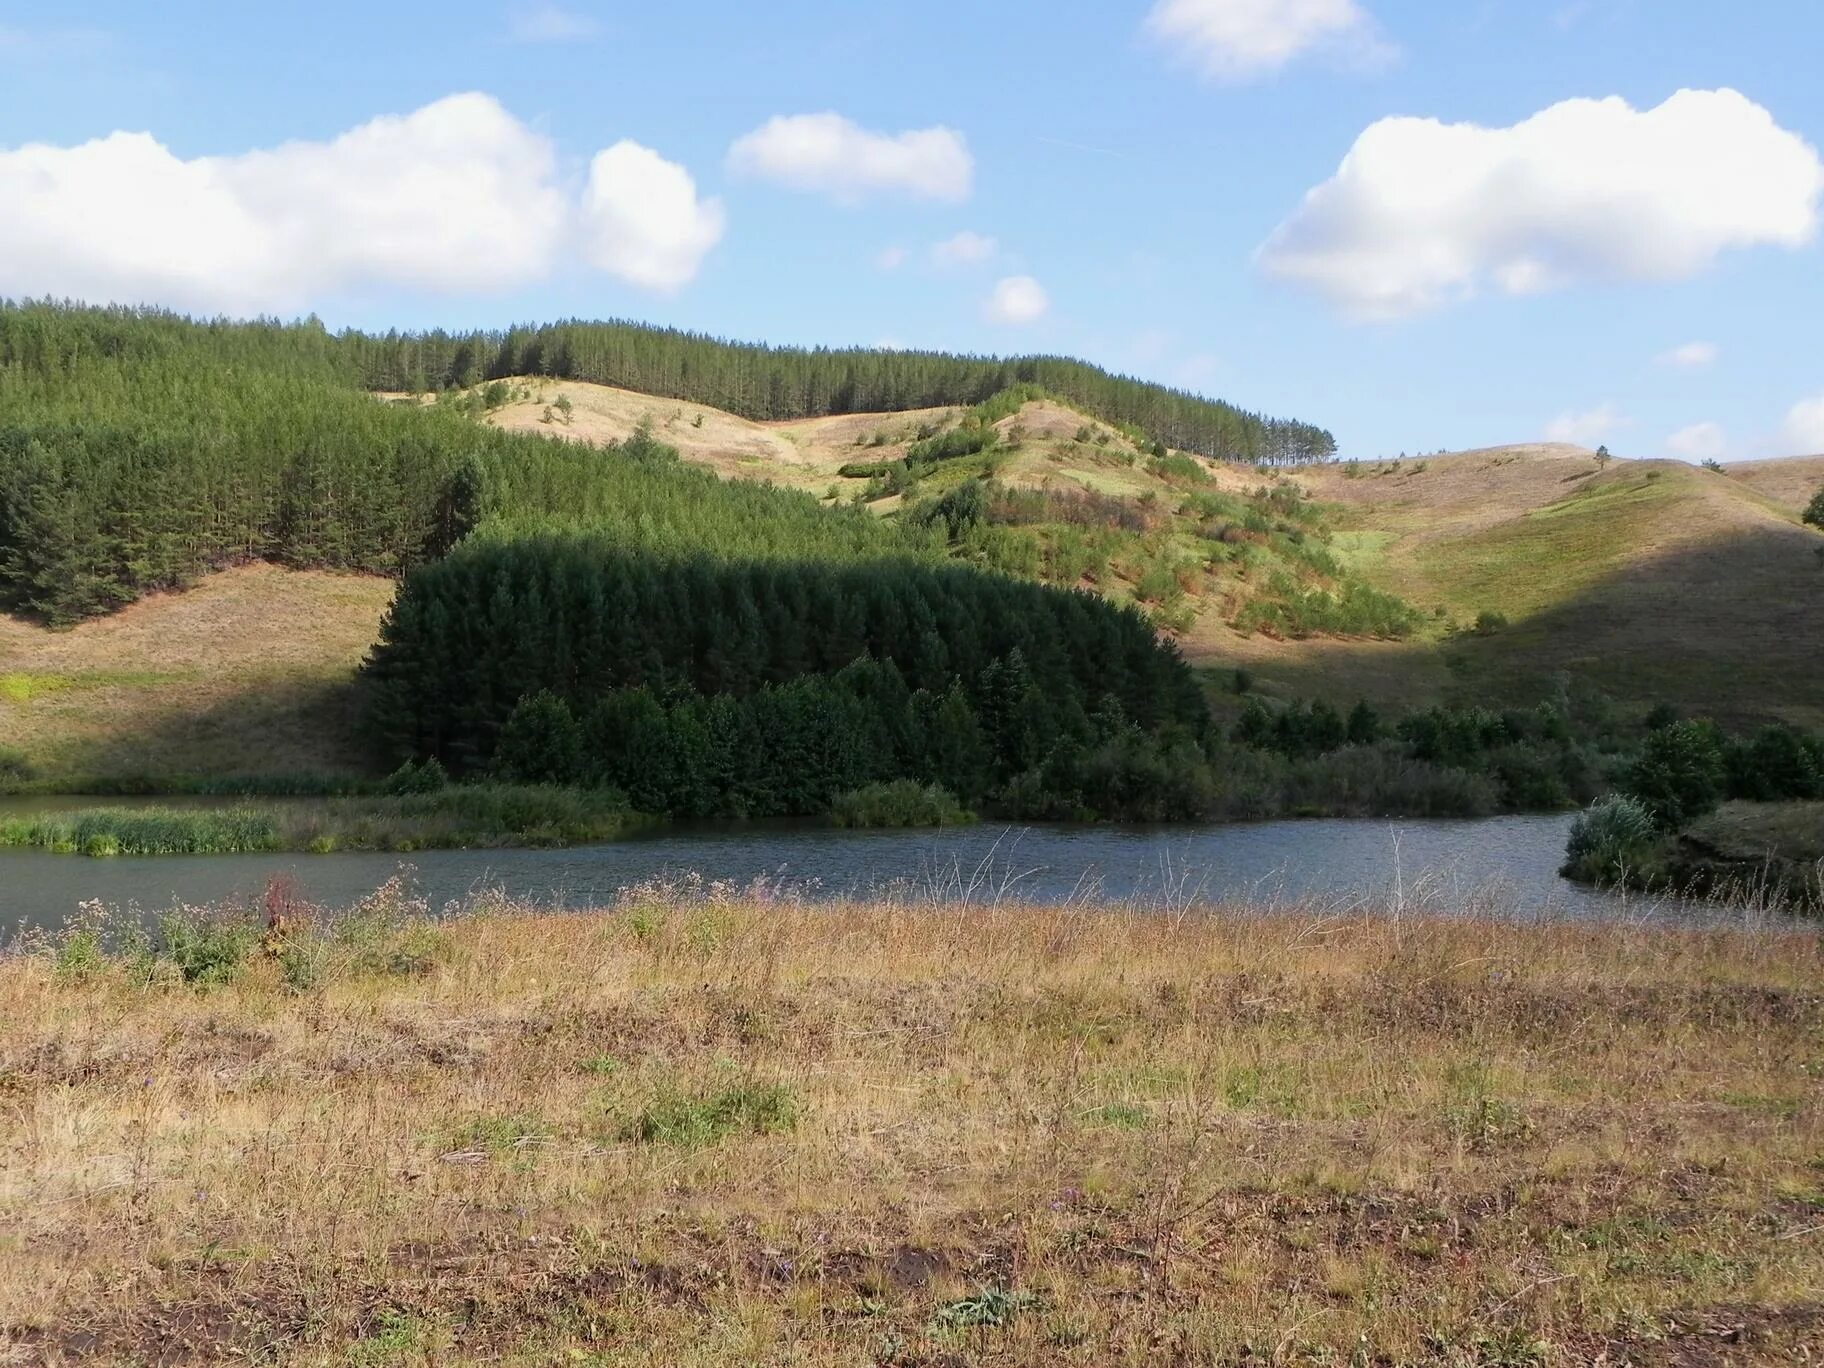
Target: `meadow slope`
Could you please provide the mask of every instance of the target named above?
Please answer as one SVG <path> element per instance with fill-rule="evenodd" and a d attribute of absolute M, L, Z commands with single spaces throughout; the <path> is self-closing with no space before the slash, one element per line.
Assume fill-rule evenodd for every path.
<path fill-rule="evenodd" d="M 1341 541 L 1357 574 L 1428 611 L 1435 625 L 1422 641 L 1395 644 L 1239 642 L 1211 623 L 1197 644 L 1208 658 L 1234 653 L 1292 692 L 1324 692 L 1323 683 L 1385 699 L 1454 695 L 1523 701 L 1541 696 L 1560 672 L 1583 678 L 1632 705 L 1659 702 L 1744 725 L 1778 718 L 1812 727 L 1824 722 L 1824 568 L 1816 554 L 1824 539 L 1798 522 L 1802 503 L 1824 478 L 1824 461 L 1760 462 L 1738 477 L 1667 461 L 1597 462 L 1592 453 L 1557 445 L 1495 449 L 1397 462 L 1304 468 L 1296 477 L 1317 499 L 1337 507 Z"/>
<path fill-rule="evenodd" d="M 287 570 L 260 562 L 209 575 L 187 591 L 152 595 L 111 615 L 58 631 L 16 616 L 0 615 L 0 748 L 17 758 L 36 781 L 67 791 L 89 779 L 298 773 L 343 774 L 359 772 L 365 762 L 353 741 L 355 671 L 374 640 L 394 586 L 388 578 Z"/>

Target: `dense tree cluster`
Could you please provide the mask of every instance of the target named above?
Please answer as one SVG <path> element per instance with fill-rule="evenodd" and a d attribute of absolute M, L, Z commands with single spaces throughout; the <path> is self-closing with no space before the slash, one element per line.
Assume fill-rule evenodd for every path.
<path fill-rule="evenodd" d="M 1824 737 L 1784 725 L 1769 725 L 1748 736 L 1729 736 L 1708 720 L 1678 721 L 1667 718 L 1651 730 L 1639 752 L 1619 776 L 1618 791 L 1640 803 L 1660 829 L 1672 832 L 1709 813 L 1725 800 L 1768 802 L 1824 799 Z"/>
<path fill-rule="evenodd" d="M 459 774 L 497 767 L 516 776 L 615 782 L 655 811 L 823 812 L 835 791 L 880 779 L 920 778 L 973 799 L 1044 763 L 1058 746 L 1080 746 L 1131 726 L 1147 738 L 1200 740 L 1206 729 L 1206 706 L 1186 666 L 1137 613 L 1091 596 L 905 558 L 815 563 L 633 555 L 612 538 L 583 531 L 478 536 L 406 578 L 368 666 L 371 727 L 402 758 L 436 758 Z M 570 758 L 572 726 L 583 748 Z"/>
<path fill-rule="evenodd" d="M 33 306 L 0 309 L 0 603 L 62 624 L 115 607 L 150 589 L 180 586 L 207 570 L 251 559 L 394 574 L 439 554 L 481 521 L 555 514 L 593 523 L 626 545 L 673 553 L 709 549 L 728 555 L 844 556 L 917 553 L 933 544 L 929 533 L 887 525 L 859 510 L 825 510 L 811 497 L 718 478 L 680 463 L 669 449 L 638 439 L 607 451 L 486 428 L 452 412 L 376 402 L 351 384 L 336 342 L 315 325 L 196 324 L 162 314 Z"/>
<path fill-rule="evenodd" d="M 362 384 L 371 389 L 419 392 L 468 386 L 504 376 L 536 375 L 613 385 L 655 395 L 706 404 L 760 421 L 980 403 L 1013 386 L 1037 386 L 1110 423 L 1138 428 L 1154 441 L 1213 457 L 1247 462 L 1294 463 L 1331 459 L 1337 447 L 1330 433 L 1307 423 L 1262 417 L 1223 402 L 1113 374 L 1082 362 L 1055 356 L 997 358 L 879 349 L 810 349 L 734 343 L 706 336 L 624 322 L 568 322 L 501 332 L 345 334 L 340 341 Z"/>

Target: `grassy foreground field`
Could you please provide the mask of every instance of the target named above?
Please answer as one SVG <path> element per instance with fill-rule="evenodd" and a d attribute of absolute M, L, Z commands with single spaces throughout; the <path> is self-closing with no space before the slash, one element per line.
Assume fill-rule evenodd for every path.
<path fill-rule="evenodd" d="M 1824 1344 L 1824 955 L 1817 932 L 1506 925 L 1297 912 L 804 905 L 758 893 L 689 889 L 636 891 L 606 915 L 542 916 L 501 905 L 437 926 L 395 888 L 341 922 L 291 923 L 291 938 L 185 986 L 174 963 L 102 958 L 85 938 L 0 964 L 0 1362 L 403 1364 L 1789 1364 Z"/>

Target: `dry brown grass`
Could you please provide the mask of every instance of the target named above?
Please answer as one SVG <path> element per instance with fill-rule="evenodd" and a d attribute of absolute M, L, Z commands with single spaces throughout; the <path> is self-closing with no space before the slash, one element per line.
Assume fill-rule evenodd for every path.
<path fill-rule="evenodd" d="M 1563 447 L 1505 448 L 1357 467 L 1331 466 L 1299 473 L 1315 497 L 1340 506 L 1345 546 L 1363 577 L 1428 611 L 1443 610 L 1435 626 L 1468 625 L 1484 611 L 1505 615 L 1512 630 L 1440 644 L 1435 637 L 1381 650 L 1324 642 L 1261 645 L 1248 663 L 1285 692 L 1425 701 L 1451 695 L 1525 703 L 1543 697 L 1561 672 L 1581 677 L 1631 705 L 1665 702 L 1739 726 L 1779 719 L 1810 727 L 1824 725 L 1824 700 L 1814 683 L 1824 671 L 1824 628 L 1817 535 L 1799 526 L 1789 486 L 1809 480 L 1812 461 L 1770 462 L 1717 474 L 1669 461 L 1617 461 L 1600 471 L 1591 453 Z M 1192 657 L 1214 661 L 1236 652 L 1218 628 L 1201 624 Z"/>
<path fill-rule="evenodd" d="M 505 908 L 450 924 L 417 975 L 341 972 L 293 994 L 263 958 L 226 989 L 135 988 L 115 969 L 77 980 L 41 956 L 0 963 L 0 1318 L 19 1361 L 379 1363 L 1419 1364 L 1795 1363 L 1824 1340 L 1824 956 L 1817 933 L 1498 925 L 1280 914 L 845 906 L 640 894 L 607 915 L 539 916 Z M 727 1102 L 719 1134 L 692 1100 Z"/>
<path fill-rule="evenodd" d="M 350 751 L 350 692 L 357 666 L 375 639 L 395 586 L 383 578 L 290 571 L 263 562 L 208 576 L 186 592 L 154 595 L 109 616 L 57 632 L 18 618 L 0 616 L 0 746 L 18 751 L 48 777 L 348 771 L 360 762 Z"/>
<path fill-rule="evenodd" d="M 1733 463 L 1726 466 L 1723 476 L 1743 484 L 1794 515 L 1802 513 L 1819 489 L 1824 488 L 1824 455 Z"/>
<path fill-rule="evenodd" d="M 843 463 L 858 460 L 891 460 L 900 456 L 921 422 L 947 422 L 959 411 L 945 408 L 886 414 L 858 414 L 776 423 L 755 422 L 712 407 L 587 383 L 531 378 L 510 382 L 528 387 L 535 397 L 509 404 L 488 414 L 487 422 L 502 428 L 598 444 L 624 441 L 644 424 L 659 441 L 676 448 L 684 460 L 707 467 L 728 478 L 745 478 L 823 494 Z M 573 405 L 569 420 L 543 421 L 544 410 L 562 395 Z M 857 446 L 881 431 L 894 440 L 886 447 Z"/>

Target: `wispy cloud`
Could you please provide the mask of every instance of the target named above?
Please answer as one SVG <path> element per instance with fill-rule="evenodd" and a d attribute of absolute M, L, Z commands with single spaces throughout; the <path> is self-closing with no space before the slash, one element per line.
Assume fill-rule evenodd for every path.
<path fill-rule="evenodd" d="M 1674 348 L 1660 355 L 1658 359 L 1662 365 L 1683 369 L 1700 369 L 1710 366 L 1719 358 L 1720 350 L 1716 344 L 1705 341 L 1693 341 Z"/>
<path fill-rule="evenodd" d="M 1667 441 L 1667 448 L 1679 458 L 1692 462 L 1723 459 L 1729 452 L 1730 444 L 1726 430 L 1718 423 L 1706 421 L 1684 428 L 1672 434 Z"/>
<path fill-rule="evenodd" d="M 1213 80 L 1238 81 L 1273 73 L 1312 49 L 1327 49 L 1350 64 L 1366 68 L 1385 66 L 1397 58 L 1399 50 L 1381 36 L 1371 16 L 1353 0 L 1157 0 L 1145 22 L 1145 32 L 1154 42 Z"/>
<path fill-rule="evenodd" d="M 1549 441 L 1565 443 L 1588 447 L 1600 444 L 1619 429 L 1629 426 L 1630 422 L 1613 403 L 1604 403 L 1597 408 L 1586 412 L 1572 412 L 1561 415 L 1546 426 L 1546 436 Z"/>
<path fill-rule="evenodd" d="M 566 8 L 550 3 L 519 5 L 510 11 L 508 17 L 509 34 L 515 41 L 525 43 L 553 43 L 585 41 L 600 36 L 604 27 L 601 20 L 590 14 Z"/>
<path fill-rule="evenodd" d="M 863 128 L 837 113 L 778 116 L 734 142 L 727 157 L 732 171 L 798 190 L 825 194 L 840 203 L 852 205 L 881 192 L 919 199 L 961 202 L 970 194 L 975 163 L 962 134 L 942 126 L 888 133 Z"/>
<path fill-rule="evenodd" d="M 932 263 L 939 268 L 949 268 L 984 263 L 994 256 L 998 249 L 997 239 L 972 231 L 966 230 L 931 246 L 930 253 Z"/>

